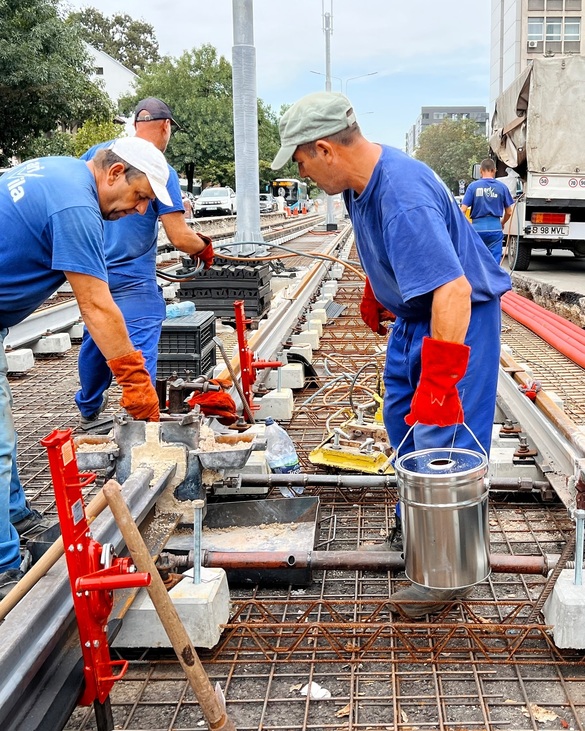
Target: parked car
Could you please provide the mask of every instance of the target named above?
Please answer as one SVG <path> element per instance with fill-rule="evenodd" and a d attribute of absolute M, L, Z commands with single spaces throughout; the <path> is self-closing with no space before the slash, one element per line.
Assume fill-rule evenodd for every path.
<path fill-rule="evenodd" d="M 278 208 L 276 200 L 272 194 L 266 193 L 261 193 L 259 196 L 259 203 L 260 213 L 267 213 L 277 211 Z"/>
<path fill-rule="evenodd" d="M 213 187 L 204 189 L 194 204 L 194 216 L 198 217 L 218 214 L 221 215 L 234 215 L 237 211 L 236 193 L 229 187 Z"/>

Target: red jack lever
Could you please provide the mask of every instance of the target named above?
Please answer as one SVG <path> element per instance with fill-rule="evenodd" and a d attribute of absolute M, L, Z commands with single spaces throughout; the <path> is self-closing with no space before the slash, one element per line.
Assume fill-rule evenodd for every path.
<path fill-rule="evenodd" d="M 128 661 L 111 661 L 107 636 L 107 622 L 113 606 L 113 589 L 151 585 L 150 573 L 137 573 L 131 558 L 116 558 L 112 544 L 103 545 L 91 538 L 81 489 L 94 482 L 96 477 L 95 473 L 79 473 L 70 429 L 54 431 L 40 442 L 47 449 L 76 616 L 78 625 L 84 663 L 85 688 L 79 703 L 87 706 L 97 700 L 102 705 L 107 698 L 115 681 L 124 676 L 128 666 Z"/>
<path fill-rule="evenodd" d="M 244 301 L 235 301 L 234 306 L 240 365 L 242 388 L 245 397 L 250 409 L 259 408 L 253 404 L 253 394 L 252 389 L 256 376 L 256 370 L 268 368 L 278 368 L 284 365 L 281 361 L 267 361 L 254 359 L 254 353 L 248 346 L 245 331 L 245 325 L 249 324 L 253 321 L 245 318 Z"/>

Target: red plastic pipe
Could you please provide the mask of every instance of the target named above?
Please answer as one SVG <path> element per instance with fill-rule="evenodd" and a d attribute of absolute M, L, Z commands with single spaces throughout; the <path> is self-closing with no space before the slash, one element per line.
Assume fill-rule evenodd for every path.
<path fill-rule="evenodd" d="M 539 336 L 561 353 L 580 366 L 585 368 L 585 334 L 582 329 L 561 317 L 548 311 L 531 301 L 512 292 L 507 292 L 502 298 L 502 308 L 504 312 Z"/>

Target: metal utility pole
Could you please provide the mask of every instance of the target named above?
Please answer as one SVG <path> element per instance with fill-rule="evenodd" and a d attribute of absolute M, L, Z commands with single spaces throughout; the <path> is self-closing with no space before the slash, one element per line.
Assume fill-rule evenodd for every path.
<path fill-rule="evenodd" d="M 244 255 L 257 252 L 258 248 L 254 242 L 263 243 L 260 224 L 259 196 L 258 127 L 256 76 L 256 60 L 253 30 L 253 0 L 233 0 L 233 34 L 234 44 L 232 49 L 233 103 L 237 208 L 237 216 L 235 242 L 242 242 L 239 247 L 235 247 L 237 252 Z"/>
<path fill-rule="evenodd" d="M 325 65 L 326 69 L 325 78 L 325 91 L 331 92 L 331 64 L 330 41 L 333 30 L 333 0 L 329 0 L 330 13 L 325 11 L 325 0 L 322 0 L 323 24 L 323 30 L 325 34 Z M 337 224 L 335 220 L 333 199 L 330 195 L 326 195 L 326 231 L 332 231 L 337 230 Z"/>

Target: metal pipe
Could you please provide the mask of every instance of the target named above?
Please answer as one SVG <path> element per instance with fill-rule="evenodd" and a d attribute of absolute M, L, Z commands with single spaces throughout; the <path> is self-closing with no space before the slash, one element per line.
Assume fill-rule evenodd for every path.
<path fill-rule="evenodd" d="M 395 488 L 397 483 L 395 475 L 332 475 L 295 473 L 296 474 L 241 474 L 242 485 L 249 486 L 260 486 L 301 485 L 305 487 L 312 486 L 332 486 L 354 488 L 366 487 Z M 496 478 L 490 480 L 490 489 L 509 491 L 519 490 L 524 491 L 530 489 L 538 491 L 550 488 L 550 483 L 545 480 L 539 480 L 520 478 Z"/>
<path fill-rule="evenodd" d="M 209 568 L 238 569 L 262 569 L 271 570 L 289 568 L 302 568 L 318 570 L 348 570 L 399 571 L 404 569 L 405 564 L 401 553 L 387 550 L 373 551 L 318 551 L 296 552 L 292 551 L 270 552 L 226 552 L 205 550 L 202 554 L 202 565 Z M 554 563 L 554 557 L 539 556 L 517 556 L 498 554 L 490 554 L 490 565 L 493 573 L 509 573 L 539 575 L 546 576 Z"/>

